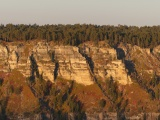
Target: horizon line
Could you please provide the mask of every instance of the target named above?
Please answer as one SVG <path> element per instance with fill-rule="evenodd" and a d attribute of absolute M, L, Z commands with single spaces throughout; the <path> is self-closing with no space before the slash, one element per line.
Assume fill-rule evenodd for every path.
<path fill-rule="evenodd" d="M 70 25 L 74 26 L 72 25 L 87 25 L 102 26 L 111 26 L 118 27 L 122 26 L 133 27 L 140 27 L 138 28 L 143 27 L 155 27 L 156 26 L 156 27 L 160 26 L 160 25 L 132 25 L 120 24 L 115 25 L 113 24 L 105 24 L 99 25 L 101 24 L 86 23 L 72 23 L 74 24 L 69 23 L 65 24 L 66 23 L 51 24 L 47 23 L 49 24 L 46 23 L 46 24 L 30 23 L 4 23 L 6 24 L 2 23 L 0 25 L 4 25 L 5 26 L 10 24 L 15 25 L 32 25 L 30 26 L 35 25 L 41 26 L 52 25 L 64 25 L 65 26 Z"/>

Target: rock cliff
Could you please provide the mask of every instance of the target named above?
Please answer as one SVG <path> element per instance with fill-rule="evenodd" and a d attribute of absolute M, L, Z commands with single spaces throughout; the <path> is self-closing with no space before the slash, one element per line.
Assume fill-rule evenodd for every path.
<path fill-rule="evenodd" d="M 94 74 L 95 74 L 96 78 L 103 79 L 101 80 L 106 80 L 106 79 L 111 77 L 116 81 L 124 85 L 133 83 L 131 81 L 131 80 L 130 76 L 127 74 L 127 70 L 126 70 L 124 65 L 122 61 L 117 59 L 117 54 L 115 49 L 106 47 L 104 46 L 98 47 L 92 46 L 88 46 L 84 45 L 81 49 L 81 51 L 88 59 L 90 63 L 90 65 Z"/>
<path fill-rule="evenodd" d="M 117 54 L 115 49 L 109 48 L 105 46 L 103 47 L 98 47 L 86 45 L 85 47 L 80 47 L 80 50 L 78 47 L 68 46 L 56 46 L 49 43 L 43 42 L 45 41 L 39 41 L 41 42 L 21 43 L 12 43 L 0 44 L 0 58 L 1 56 L 0 62 L 1 68 L 0 70 L 6 72 L 13 71 L 11 70 L 16 69 L 21 72 L 24 76 L 28 77 L 34 75 L 35 75 L 33 68 L 34 63 L 37 67 L 36 70 L 40 76 L 41 74 L 45 80 L 49 80 L 52 82 L 54 82 L 58 76 L 59 77 L 69 80 L 73 80 L 80 84 L 89 85 L 93 84 L 93 77 L 104 80 L 112 76 L 114 80 L 124 85 L 132 83 L 130 78 L 127 74 L 127 71 L 122 61 L 117 59 Z"/>
<path fill-rule="evenodd" d="M 153 49 L 153 53 L 160 61 L 160 45 L 159 45 Z"/>
<path fill-rule="evenodd" d="M 141 75 L 144 79 L 146 75 L 147 76 L 150 76 L 147 79 L 152 77 L 154 73 L 155 74 L 159 76 L 160 74 L 160 61 L 158 60 L 159 56 L 159 51 L 160 51 L 158 46 L 156 47 L 152 50 L 148 48 L 139 48 L 141 47 L 134 45 L 136 46 L 132 46 L 128 44 L 124 45 L 125 44 L 120 44 L 118 48 L 120 56 L 123 56 L 125 59 L 127 64 L 128 61 L 128 63 L 130 62 L 131 64 L 128 64 L 130 68 L 128 69 L 132 69 L 134 68 L 140 76 Z M 134 66 L 130 65 L 132 64 L 133 62 Z"/>
<path fill-rule="evenodd" d="M 93 84 L 92 77 L 89 70 L 90 69 L 84 57 L 80 54 L 78 49 L 77 47 L 65 46 L 55 46 L 52 50 L 53 54 L 54 52 L 54 57 L 55 61 L 58 61 L 58 76 L 69 80 L 76 80 L 77 83 L 79 83 L 87 85 Z"/>

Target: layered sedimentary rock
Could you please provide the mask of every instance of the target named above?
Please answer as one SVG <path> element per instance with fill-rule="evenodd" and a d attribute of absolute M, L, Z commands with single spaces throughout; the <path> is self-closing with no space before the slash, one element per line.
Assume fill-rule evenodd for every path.
<path fill-rule="evenodd" d="M 0 45 L 0 70 L 5 72 L 9 72 L 8 65 L 8 51 L 6 46 L 4 45 Z"/>
<path fill-rule="evenodd" d="M 115 49 L 103 47 L 104 46 L 100 47 L 89 46 L 83 45 L 85 46 L 81 47 L 81 52 L 85 55 L 87 55 L 88 59 L 88 60 L 92 60 L 92 63 L 89 65 L 93 68 L 93 72 L 97 78 L 105 80 L 108 78 L 112 77 L 115 81 L 117 81 L 121 84 L 125 85 L 128 84 L 132 84 L 130 76 L 127 75 L 127 72 L 124 65 L 121 60 L 118 60 L 117 58 L 117 54 Z"/>
<path fill-rule="evenodd" d="M 153 53 L 160 61 L 160 45 L 156 47 L 153 49 Z"/>
<path fill-rule="evenodd" d="M 77 47 L 67 46 L 57 46 L 52 49 L 52 50 L 54 53 L 54 58 L 57 62 L 58 60 L 58 76 L 69 80 L 76 80 L 77 83 L 79 83 L 87 85 L 93 84 L 92 77 L 89 70 L 90 69 L 87 63 L 85 58 L 80 54 L 78 49 Z"/>
<path fill-rule="evenodd" d="M 54 75 L 55 65 L 52 61 L 48 52 L 49 46 L 47 43 L 43 42 L 39 42 L 36 46 L 33 47 L 33 50 L 31 54 L 32 54 L 34 58 L 36 63 L 38 66 L 38 70 L 40 75 L 41 74 L 45 80 L 51 80 L 49 81 L 54 82 Z"/>
<path fill-rule="evenodd" d="M 1 56 L 0 63 L 1 67 L 0 70 L 6 72 L 13 71 L 11 70 L 16 69 L 21 72 L 24 76 L 29 77 L 33 75 L 35 75 L 35 67 L 34 70 L 33 72 L 33 66 L 36 67 L 36 72 L 43 76 L 44 79 L 53 82 L 55 81 L 57 77 L 61 77 L 61 78 L 69 80 L 73 80 L 81 84 L 88 85 L 93 84 L 93 80 L 94 76 L 103 80 L 105 80 L 108 78 L 113 77 L 114 80 L 117 81 L 122 84 L 130 84 L 131 82 L 130 78 L 127 74 L 125 67 L 121 60 L 118 60 L 116 50 L 108 47 L 109 46 L 102 46 L 98 47 L 87 45 L 80 48 L 71 46 L 56 46 L 51 44 L 44 41 L 35 41 L 37 42 L 23 43 L 7 43 L 4 45 L 0 44 L 0 58 Z"/>
<path fill-rule="evenodd" d="M 153 74 L 160 75 L 160 63 L 158 59 L 159 49 L 159 47 L 158 46 L 153 49 L 153 53 L 151 50 L 152 49 L 146 48 L 139 48 L 141 47 L 134 45 L 136 46 L 132 46 L 128 44 L 124 45 L 125 44 L 120 44 L 119 46 L 119 50 L 120 48 L 122 52 L 123 50 L 125 54 L 125 58 L 126 62 L 131 62 L 135 65 L 130 67 L 133 67 L 134 67 L 139 75 L 140 75 L 144 78 L 146 77 L 144 76 L 149 76 L 148 78 L 153 76 Z M 131 66 L 127 66 L 129 67 Z M 129 68 L 131 69 L 133 68 Z"/>
<path fill-rule="evenodd" d="M 22 45 L 24 44 L 12 45 L 8 44 L 7 46 L 8 52 L 8 59 L 7 57 L 8 65 L 8 69 L 11 70 L 16 69 L 21 72 L 24 76 L 29 77 L 30 75 L 30 62 L 28 54 L 26 56 L 26 51 L 25 51 L 27 46 Z"/>
<path fill-rule="evenodd" d="M 63 46 L 54 46 L 50 45 L 45 42 L 41 41 L 43 42 L 33 43 L 27 43 L 23 44 L 23 43 L 14 44 L 0 45 L 0 58 L 1 56 L 0 62 L 1 66 L 0 71 L 9 72 L 13 70 L 14 69 L 16 69 L 21 72 L 24 76 L 29 77 L 33 75 L 33 71 L 32 68 L 33 64 L 36 64 L 39 75 L 42 75 L 45 80 L 50 80 L 52 83 L 58 77 L 60 77 L 69 80 L 73 80 L 77 82 L 82 84 L 87 85 L 93 84 L 92 77 L 90 73 L 89 67 L 84 57 L 79 53 L 78 48 L 79 47 Z M 56 58 L 53 58 L 53 54 L 54 56 Z"/>

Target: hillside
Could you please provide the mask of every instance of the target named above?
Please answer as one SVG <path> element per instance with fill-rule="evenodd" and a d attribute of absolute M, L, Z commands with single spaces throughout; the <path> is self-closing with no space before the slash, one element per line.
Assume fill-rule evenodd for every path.
<path fill-rule="evenodd" d="M 60 45 L 52 41 L 48 42 L 44 40 L 34 40 L 30 41 L 25 41 L 7 42 L 1 41 L 0 46 L 0 95 L 1 93 L 0 102 L 0 118 L 5 119 L 25 119 L 56 119 L 54 120 L 64 119 L 75 120 L 88 119 L 86 120 L 95 119 L 103 120 L 102 119 L 145 119 L 160 119 L 160 47 L 158 46 L 151 49 L 149 48 L 142 48 L 135 45 L 120 43 L 114 48 L 109 45 L 107 41 L 101 41 L 96 44 L 90 41 L 82 43 L 77 46 L 64 45 Z"/>

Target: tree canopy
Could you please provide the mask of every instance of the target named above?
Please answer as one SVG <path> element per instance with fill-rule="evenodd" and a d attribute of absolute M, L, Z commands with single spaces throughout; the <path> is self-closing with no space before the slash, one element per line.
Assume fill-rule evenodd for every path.
<path fill-rule="evenodd" d="M 131 26 L 123 26 L 121 25 L 117 26 L 103 25 L 103 26 L 88 24 L 62 25 L 61 24 L 55 25 L 44 25 L 40 26 L 36 24 L 30 25 L 19 24 L 17 25 L 10 24 L 4 25 L 0 24 L 0 39 L 8 42 L 15 41 L 21 41 L 25 40 L 25 41 L 37 39 L 43 39 L 47 41 L 47 42 L 52 41 L 53 41 L 59 44 L 72 45 L 78 46 L 81 43 L 88 41 L 92 41 L 96 43 L 99 41 L 104 40 L 108 41 L 108 42 L 111 46 L 115 46 L 120 42 L 128 43 L 133 45 L 137 45 L 141 47 L 148 47 L 152 48 L 159 44 L 160 44 L 160 26 L 151 26 L 153 27 L 145 26 L 141 27 Z"/>

